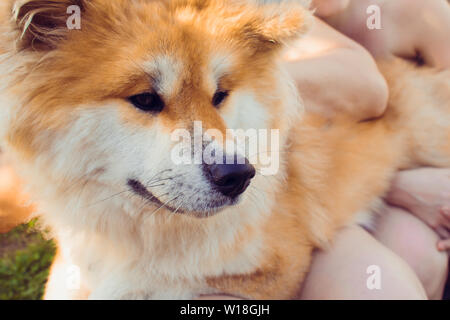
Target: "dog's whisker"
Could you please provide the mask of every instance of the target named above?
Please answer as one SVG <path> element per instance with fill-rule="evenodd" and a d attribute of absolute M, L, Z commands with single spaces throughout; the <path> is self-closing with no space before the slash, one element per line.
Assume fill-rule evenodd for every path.
<path fill-rule="evenodd" d="M 98 204 L 111 199 L 122 194 L 129 192 L 131 193 L 131 191 L 129 190 L 126 190 L 119 192 L 108 197 L 100 200 L 96 202 L 90 204 L 84 207 L 85 208 L 87 208 Z"/>
<path fill-rule="evenodd" d="M 146 187 L 153 187 L 164 186 L 167 184 L 163 183 L 162 184 L 150 185 Z"/>
<path fill-rule="evenodd" d="M 163 170 L 162 170 L 152 176 L 147 182 L 147 184 L 155 182 L 156 181 L 152 180 L 159 176 L 166 172 L 169 172 L 173 170 L 171 169 L 165 169 Z"/>
<path fill-rule="evenodd" d="M 182 205 L 182 204 L 181 202 L 174 212 L 175 215 L 181 207 Z"/>
<path fill-rule="evenodd" d="M 177 196 L 169 200 L 164 203 L 157 209 L 150 214 L 153 215 L 157 213 L 158 211 L 164 207 L 166 207 L 171 201 L 175 200 L 181 196 Z"/>
<path fill-rule="evenodd" d="M 185 175 L 183 174 L 178 174 L 180 175 L 176 175 L 162 179 L 159 179 L 155 181 L 151 181 L 146 184 L 147 187 L 150 187 L 149 183 L 157 183 L 163 181 L 172 180 L 179 177 Z"/>
<path fill-rule="evenodd" d="M 145 209 L 148 205 L 149 206 L 156 204 L 152 202 L 153 199 L 163 197 L 167 195 L 169 195 L 169 193 L 164 193 L 166 194 L 158 195 L 159 196 L 154 195 L 153 194 L 151 198 L 146 198 L 145 196 L 141 195 L 138 196 L 142 199 L 143 203 L 144 202 L 142 206 L 139 208 L 138 212 L 140 212 Z M 134 195 L 137 195 L 133 193 L 131 193 Z"/>

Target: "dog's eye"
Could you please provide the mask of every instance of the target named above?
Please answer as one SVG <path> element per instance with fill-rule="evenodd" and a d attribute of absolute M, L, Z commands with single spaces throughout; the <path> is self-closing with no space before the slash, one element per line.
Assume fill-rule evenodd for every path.
<path fill-rule="evenodd" d="M 218 107 L 226 98 L 229 94 L 227 91 L 217 91 L 214 95 L 212 100 L 212 104 L 216 107 Z"/>
<path fill-rule="evenodd" d="M 129 101 L 137 108 L 143 111 L 148 112 L 153 112 L 158 113 L 162 111 L 164 107 L 164 102 L 161 98 L 157 93 L 144 93 L 136 95 L 135 95 L 128 98 Z"/>

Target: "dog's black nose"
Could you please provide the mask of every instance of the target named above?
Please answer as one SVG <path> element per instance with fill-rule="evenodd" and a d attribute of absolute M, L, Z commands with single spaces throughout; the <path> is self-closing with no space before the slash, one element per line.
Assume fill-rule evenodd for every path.
<path fill-rule="evenodd" d="M 255 176 L 255 169 L 246 159 L 245 164 L 215 164 L 207 165 L 206 168 L 209 174 L 208 174 L 215 188 L 224 195 L 231 197 L 236 197 L 244 192 L 250 184 L 250 180 Z"/>

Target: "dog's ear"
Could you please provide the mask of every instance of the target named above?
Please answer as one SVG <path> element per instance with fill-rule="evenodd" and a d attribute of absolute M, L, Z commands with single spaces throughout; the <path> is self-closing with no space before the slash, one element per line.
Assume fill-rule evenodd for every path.
<path fill-rule="evenodd" d="M 250 45 L 261 51 L 270 51 L 274 49 L 279 48 L 295 40 L 308 31 L 312 21 L 312 13 L 307 9 L 309 0 L 280 0 L 276 1 L 258 0 L 234 0 L 239 2 L 244 1 L 244 6 L 240 21 L 241 25 L 236 27 L 241 28 L 241 34 L 248 40 Z"/>
<path fill-rule="evenodd" d="M 73 15 L 82 14 L 84 0 L 13 0 L 12 11 L 14 27 L 18 30 L 18 36 L 17 43 L 19 49 L 26 49 L 31 48 L 35 50 L 49 50 L 53 49 L 57 46 L 58 42 L 65 38 L 70 30 L 78 27 L 73 24 L 80 21 L 73 21 Z"/>

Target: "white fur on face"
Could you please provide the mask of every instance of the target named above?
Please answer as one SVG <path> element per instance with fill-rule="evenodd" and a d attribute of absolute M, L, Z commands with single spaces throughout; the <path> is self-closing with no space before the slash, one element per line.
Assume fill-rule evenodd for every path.
<path fill-rule="evenodd" d="M 147 62 L 143 64 L 143 69 L 152 77 L 155 84 L 157 90 L 161 95 L 169 97 L 173 95 L 178 86 L 178 82 L 181 78 L 180 76 L 182 68 L 180 62 L 168 56 L 159 56 L 155 58 L 150 58 Z"/>
<path fill-rule="evenodd" d="M 220 79 L 225 75 L 231 72 L 231 67 L 233 63 L 233 59 L 232 55 L 223 52 L 221 53 L 215 53 L 210 60 L 209 66 L 211 77 L 210 76 L 211 92 L 215 92 L 220 84 Z"/>
<path fill-rule="evenodd" d="M 231 107 L 224 110 L 223 116 L 228 128 L 239 129 L 267 129 L 269 126 L 269 117 L 265 109 L 260 102 L 258 102 L 254 94 L 248 90 L 234 92 L 229 98 L 229 103 Z"/>

